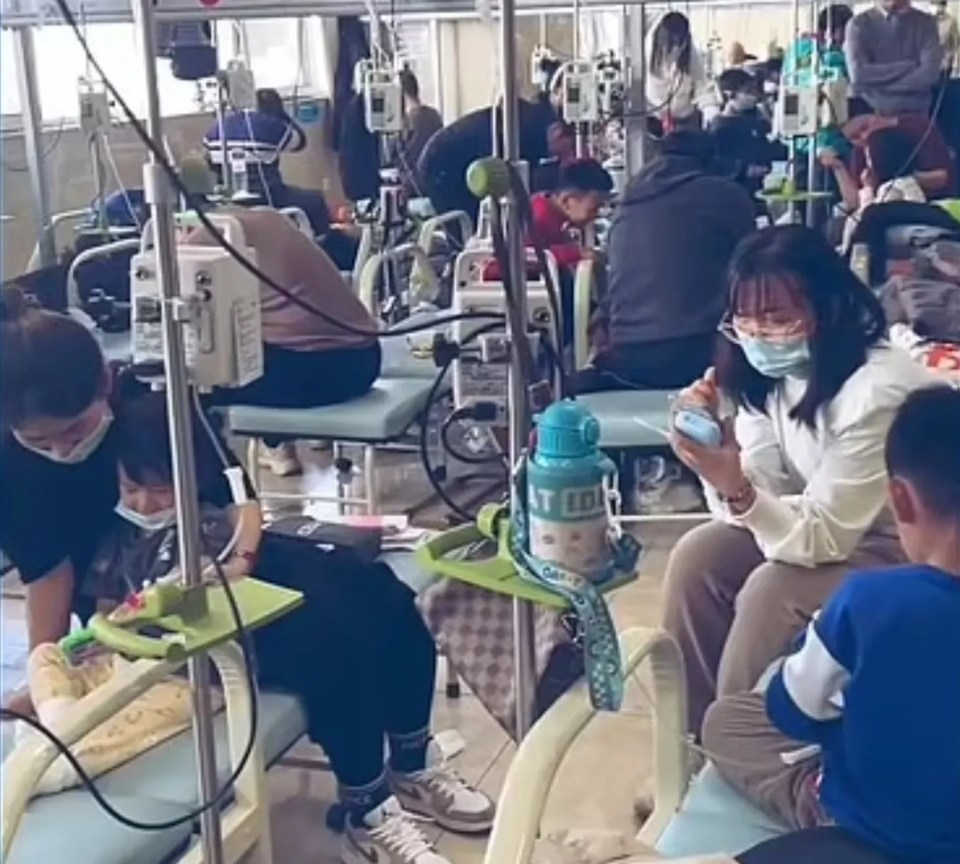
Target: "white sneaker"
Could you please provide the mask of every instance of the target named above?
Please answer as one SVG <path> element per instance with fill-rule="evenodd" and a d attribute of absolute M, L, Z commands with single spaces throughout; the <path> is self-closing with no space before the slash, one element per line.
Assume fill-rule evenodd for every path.
<path fill-rule="evenodd" d="M 281 477 L 295 476 L 301 474 L 303 469 L 298 457 L 294 443 L 286 442 L 272 448 L 261 442 L 259 457 L 259 464 L 263 467 L 268 468 L 275 475 Z"/>
<path fill-rule="evenodd" d="M 389 779 L 393 790 L 403 807 L 409 811 L 430 819 L 444 829 L 458 833 L 473 834 L 486 833 L 492 826 L 495 815 L 495 804 L 487 795 L 473 787 L 463 780 L 443 758 L 438 745 L 431 741 L 427 751 L 427 768 L 414 774 L 389 773 Z"/>
<path fill-rule="evenodd" d="M 345 864 L 451 864 L 446 858 L 438 854 L 416 823 L 416 818 L 404 810 L 396 797 L 391 797 L 360 820 L 360 824 L 354 824 L 353 819 L 348 816 L 341 849 L 341 861 Z"/>

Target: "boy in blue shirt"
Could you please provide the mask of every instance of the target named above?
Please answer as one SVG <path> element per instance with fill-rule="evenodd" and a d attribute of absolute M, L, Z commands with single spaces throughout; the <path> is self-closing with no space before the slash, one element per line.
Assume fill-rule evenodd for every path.
<path fill-rule="evenodd" d="M 945 386 L 916 391 L 905 401 L 889 431 L 886 448 L 890 504 L 909 565 L 852 573 L 806 630 L 799 648 L 785 659 L 770 681 L 765 693 L 742 694 L 721 700 L 709 710 L 703 730 L 704 745 L 725 778 L 760 806 L 796 831 L 741 854 L 740 864 L 955 864 L 960 861 L 960 468 L 960 392 Z"/>

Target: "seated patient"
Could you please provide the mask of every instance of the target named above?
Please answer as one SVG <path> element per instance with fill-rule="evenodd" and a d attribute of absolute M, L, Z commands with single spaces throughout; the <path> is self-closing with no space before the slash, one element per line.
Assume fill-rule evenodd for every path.
<path fill-rule="evenodd" d="M 762 189 L 764 176 L 769 172 L 775 158 L 785 158 L 785 148 L 770 141 L 771 125 L 759 108 L 761 96 L 760 83 L 756 77 L 742 69 L 728 69 L 719 76 L 718 84 L 723 100 L 721 112 L 710 124 L 709 131 L 714 141 L 718 158 L 731 166 L 736 180 L 753 196 Z"/>
<path fill-rule="evenodd" d="M 709 135 L 698 132 L 678 132 L 665 137 L 660 153 L 630 180 L 613 216 L 608 249 L 608 285 L 593 323 L 592 339 L 595 353 L 593 367 L 579 372 L 576 384 L 580 392 L 637 388 L 670 388 L 685 385 L 698 378 L 711 363 L 719 324 L 727 296 L 727 267 L 736 244 L 755 229 L 755 207 L 745 189 L 723 175 Z"/>
<path fill-rule="evenodd" d="M 707 712 L 703 744 L 724 776 L 755 802 L 797 831 L 742 854 L 741 864 L 947 864 L 960 859 L 960 559 L 960 391 L 942 386 L 915 391 L 904 401 L 888 433 L 885 456 L 889 477 L 889 502 L 909 564 L 864 571 L 850 576 L 808 627 L 801 646 L 782 663 L 765 692 L 724 697 Z M 816 745 L 806 754 L 802 744 Z"/>
<path fill-rule="evenodd" d="M 529 228 L 528 240 L 536 241 L 552 253 L 559 267 L 574 268 L 584 257 L 591 257 L 570 233 L 570 228 L 583 229 L 591 226 L 596 219 L 601 207 L 613 189 L 612 177 L 596 160 L 582 159 L 561 167 L 556 189 L 551 192 L 540 192 L 531 197 L 532 223 Z"/>
<path fill-rule="evenodd" d="M 264 349 L 264 376 L 242 388 L 221 390 L 214 394 L 214 403 L 257 405 L 282 408 L 313 407 L 335 404 L 359 397 L 369 391 L 381 370 L 381 349 L 375 334 L 378 326 L 345 281 L 327 254 L 293 225 L 288 218 L 274 210 L 232 208 L 225 212 L 239 221 L 244 230 L 247 245 L 255 251 L 259 269 L 298 300 L 323 314 L 312 313 L 264 282 L 260 287 Z M 266 440 L 262 456 L 263 462 L 281 477 L 300 472 L 300 467 L 293 444 Z M 196 230 L 186 242 L 213 246 L 215 241 L 204 228 Z"/>
<path fill-rule="evenodd" d="M 247 154 L 247 183 L 250 191 L 272 207 L 298 207 L 307 215 L 315 235 L 324 235 L 330 227 L 329 211 L 321 191 L 289 185 L 281 174 L 281 154 L 302 152 L 307 146 L 306 134 L 300 126 L 286 111 L 282 99 L 275 89 L 266 88 L 256 91 L 256 111 L 243 110 L 231 112 L 211 127 L 205 135 L 203 142 L 210 165 L 218 177 L 222 177 L 221 161 L 224 144 L 229 154 L 231 149 L 238 149 Z"/>
<path fill-rule="evenodd" d="M 821 154 L 821 160 L 825 166 L 833 170 L 845 208 L 849 214 L 844 230 L 843 247 L 847 247 L 864 211 L 871 205 L 898 201 L 925 202 L 927 198 L 915 175 L 916 167 L 915 147 L 905 133 L 895 127 L 874 131 L 863 145 L 865 166 L 859 178 L 855 178 L 834 150 L 827 148 Z"/>
<path fill-rule="evenodd" d="M 295 694 L 303 701 L 310 739 L 324 748 L 329 757 L 348 816 L 341 854 L 344 864 L 446 864 L 408 813 L 414 812 L 449 830 L 468 833 L 484 832 L 492 825 L 494 809 L 491 800 L 462 781 L 445 764 L 429 732 L 435 680 L 436 649 L 417 608 L 413 592 L 384 564 L 363 564 L 346 552 L 336 554 L 266 531 L 257 549 L 242 550 L 258 578 L 303 592 L 306 600 L 298 609 L 253 634 L 259 684 Z M 96 555 L 91 576 L 82 583 L 101 605 L 119 603 L 145 579 L 156 579 L 177 566 L 177 549 L 170 446 L 164 393 L 153 392 L 126 403 L 115 420 L 120 490 L 116 524 Z M 209 493 L 221 473 L 221 460 L 197 417 L 192 418 L 201 512 L 201 536 L 209 558 L 231 541 L 231 522 Z M 389 760 L 384 763 L 384 742 L 389 745 Z"/>

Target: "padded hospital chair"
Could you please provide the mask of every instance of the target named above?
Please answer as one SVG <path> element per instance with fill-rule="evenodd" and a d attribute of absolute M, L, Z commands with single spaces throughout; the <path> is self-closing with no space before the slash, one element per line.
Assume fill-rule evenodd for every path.
<path fill-rule="evenodd" d="M 224 411 L 227 434 L 249 439 L 247 467 L 261 498 L 289 500 L 322 500 L 307 494 L 275 493 L 261 490 L 257 452 L 259 438 L 268 437 L 287 440 L 328 440 L 334 442 L 336 452 L 343 443 L 362 445 L 363 492 L 357 495 L 348 494 L 344 484 L 338 489 L 337 504 L 359 506 L 369 513 L 379 512 L 380 488 L 377 481 L 376 458 L 377 449 L 401 441 L 416 425 L 427 421 L 428 400 L 438 373 L 432 361 L 413 356 L 407 336 L 384 339 L 384 363 L 381 375 L 368 393 L 347 402 L 316 408 L 274 408 L 244 405 L 231 406 Z M 368 262 L 361 278 L 361 298 L 369 310 L 376 305 L 374 286 L 379 273 L 386 262 L 412 257 L 419 265 L 421 284 L 429 295 L 436 280 L 426 255 L 415 243 L 373 256 Z M 437 396 L 444 395 L 450 389 L 443 384 Z M 405 320 L 404 326 L 426 318 Z"/>
<path fill-rule="evenodd" d="M 672 400 L 676 390 L 624 390 L 581 394 L 576 400 L 587 407 L 597 420 L 600 428 L 599 446 L 610 454 L 618 464 L 622 499 L 629 506 L 633 481 L 633 466 L 638 455 L 665 455 L 669 453 L 667 438 Z M 594 292 L 594 264 L 584 261 L 579 264 L 575 274 L 574 293 L 574 352 L 577 370 L 588 366 L 590 308 Z M 689 513 L 642 515 L 628 513 L 620 518 L 625 522 L 698 520 L 704 517 L 703 513 Z"/>
<path fill-rule="evenodd" d="M 29 735 L 15 746 L 13 724 L 2 724 L 2 810 L 4 835 L 20 822 L 4 860 L 5 864 L 202 864 L 202 856 L 194 845 L 194 826 L 188 824 L 162 831 L 140 831 L 122 826 L 102 811 L 88 792 L 80 787 L 30 800 L 31 789 L 56 755 L 38 735 Z M 258 710 L 258 743 L 222 812 L 226 864 L 271 864 L 269 804 L 265 771 L 282 760 L 283 755 L 306 733 L 306 718 L 298 699 L 285 693 L 260 692 Z M 97 787 L 122 814 L 141 821 L 156 822 L 176 819 L 199 804 L 197 772 L 191 732 L 187 730 L 97 779 Z M 232 643 L 219 648 L 216 659 L 225 683 L 226 710 L 215 716 L 218 773 L 221 786 L 231 776 L 246 746 L 249 729 L 249 702 L 240 649 Z M 65 743 L 73 743 L 158 679 L 149 670 L 145 660 L 135 670 L 79 703 L 86 709 L 75 713 L 70 724 L 56 730 Z M 417 566 L 411 553 L 385 553 L 382 557 L 417 594 L 433 583 L 434 577 Z M 129 685 L 135 673 L 140 686 Z M 297 768 L 306 763 L 296 759 Z"/>
<path fill-rule="evenodd" d="M 667 859 L 701 855 L 735 854 L 787 830 L 739 796 L 710 764 L 691 782 L 687 774 L 688 754 L 683 732 L 685 721 L 685 686 L 681 656 L 675 642 L 664 631 L 639 627 L 620 634 L 625 673 L 631 676 L 647 663 L 653 689 L 643 691 L 650 703 L 655 767 L 655 808 L 637 838 Z M 520 744 L 507 775 L 498 803 L 497 816 L 486 852 L 485 864 L 529 864 L 550 790 L 567 752 L 598 712 L 591 706 L 587 687 L 583 681 L 565 694 L 543 715 Z"/>

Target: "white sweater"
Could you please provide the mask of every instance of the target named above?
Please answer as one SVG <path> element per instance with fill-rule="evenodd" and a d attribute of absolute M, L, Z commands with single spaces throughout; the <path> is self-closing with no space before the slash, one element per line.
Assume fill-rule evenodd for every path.
<path fill-rule="evenodd" d="M 741 447 L 744 471 L 756 486 L 756 501 L 748 512 L 736 517 L 720 502 L 714 489 L 705 488 L 711 513 L 725 521 L 749 529 L 767 559 L 808 567 L 846 560 L 869 530 L 896 536 L 886 508 L 887 475 L 884 460 L 885 437 L 897 410 L 910 391 L 941 382 L 897 347 L 875 347 L 864 364 L 848 379 L 834 399 L 820 411 L 814 430 L 789 418 L 789 410 L 804 395 L 806 381 L 788 378 L 770 397 L 768 415 L 741 410 L 736 417 L 736 436 Z"/>
<path fill-rule="evenodd" d="M 690 117 L 698 108 L 701 112 L 705 126 L 719 112 L 720 100 L 715 86 L 707 77 L 701 55 L 696 49 L 691 47 L 690 73 L 680 73 L 673 64 L 665 68 L 660 75 L 649 70 L 646 79 L 646 91 L 647 109 L 656 116 L 662 118 L 669 116 L 677 120 L 683 120 Z"/>

